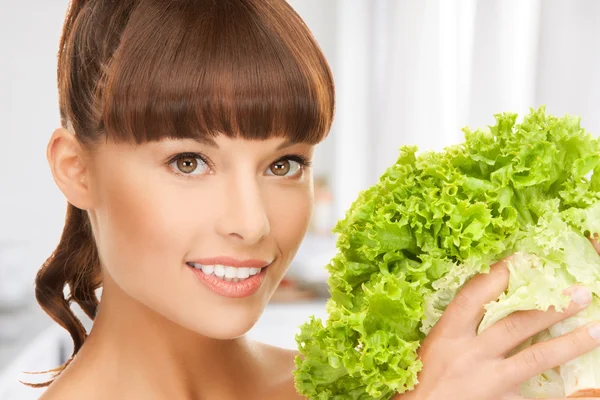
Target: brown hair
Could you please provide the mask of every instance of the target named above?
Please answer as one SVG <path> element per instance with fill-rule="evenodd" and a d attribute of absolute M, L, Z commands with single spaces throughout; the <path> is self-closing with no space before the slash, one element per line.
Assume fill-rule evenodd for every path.
<path fill-rule="evenodd" d="M 221 134 L 249 139 L 284 137 L 296 142 L 319 143 L 329 133 L 334 113 L 334 85 L 330 69 L 318 45 L 305 24 L 285 0 L 123 0 L 115 1 L 73 0 L 67 12 L 58 53 L 58 85 L 61 125 L 73 132 L 81 143 L 91 147 L 102 138 L 139 144 L 164 138 L 191 138 Z M 87 335 L 85 328 L 69 306 L 76 302 L 92 320 L 96 314 L 99 302 L 94 292 L 101 286 L 100 261 L 87 212 L 68 204 L 64 230 L 57 248 L 40 269 L 36 278 L 36 298 L 45 312 L 70 333 L 75 345 L 70 359 L 52 372 L 58 375 L 81 348 Z M 70 293 L 66 298 L 63 291 L 67 285 Z M 30 386 L 47 386 L 53 381 Z"/>

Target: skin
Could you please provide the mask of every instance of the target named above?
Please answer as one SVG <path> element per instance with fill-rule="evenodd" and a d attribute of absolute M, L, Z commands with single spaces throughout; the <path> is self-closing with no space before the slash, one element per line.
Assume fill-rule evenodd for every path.
<path fill-rule="evenodd" d="M 42 400 L 123 398 L 132 399 L 202 399 L 293 400 L 302 398 L 295 392 L 292 374 L 296 352 L 249 341 L 243 336 L 259 318 L 298 249 L 310 219 L 313 199 L 311 171 L 307 167 L 293 177 L 276 176 L 268 172 L 283 155 L 298 154 L 310 161 L 314 147 L 301 143 L 278 149 L 286 140 L 247 141 L 217 136 L 216 147 L 204 143 L 167 140 L 136 146 L 103 142 L 91 151 L 81 146 L 70 132 L 57 128 L 48 144 L 47 157 L 56 183 L 70 203 L 89 212 L 102 263 L 104 286 L 99 312 L 88 340 L 68 367 L 43 395 Z M 496 299 L 508 287 L 509 275 L 505 260 L 493 265 L 490 273 L 474 277 L 459 292 L 418 350 L 423 364 L 416 390 L 392 398 L 404 400 L 430 400 L 448 398 L 467 400 L 519 400 L 518 386 L 529 378 L 596 348 L 599 344 L 583 326 L 566 335 L 537 344 L 513 355 L 511 351 L 530 336 L 584 309 L 589 304 L 571 304 L 565 312 L 526 311 L 513 313 L 477 336 L 476 329 L 483 316 L 485 304 Z M 263 285 L 255 295 L 241 299 L 226 298 L 209 291 L 189 273 L 185 260 L 224 255 L 242 258 L 274 259 Z M 202 153 L 209 161 L 209 169 L 200 168 L 197 176 L 187 179 L 166 164 L 174 154 L 186 152 Z M 596 240 L 591 242 L 599 252 L 600 246 Z M 571 294 L 578 285 L 565 291 Z"/>
<path fill-rule="evenodd" d="M 294 352 L 251 342 L 243 336 L 257 321 L 284 275 L 307 230 L 313 204 L 313 182 L 311 170 L 294 161 L 276 163 L 284 156 L 294 153 L 310 161 L 315 146 L 297 143 L 280 148 L 287 140 L 279 138 L 251 142 L 219 135 L 212 144 L 190 140 L 165 140 L 134 146 L 102 141 L 91 149 L 83 148 L 69 131 L 59 128 L 53 134 L 48 146 L 47 156 L 56 183 L 71 204 L 88 211 L 102 263 L 104 287 L 98 314 L 89 337 L 73 362 L 47 391 L 45 398 L 64 398 L 90 392 L 98 398 L 258 399 L 295 398 L 292 373 Z M 246 298 L 229 298 L 216 294 L 201 283 L 192 273 L 185 261 L 216 256 L 273 261 L 258 292 Z M 186 157 L 183 163 L 167 163 L 178 153 L 193 153 L 203 156 L 208 165 L 193 157 Z"/>

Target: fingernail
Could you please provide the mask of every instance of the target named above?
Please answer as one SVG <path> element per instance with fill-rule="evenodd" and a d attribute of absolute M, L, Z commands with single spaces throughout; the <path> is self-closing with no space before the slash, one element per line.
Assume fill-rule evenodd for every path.
<path fill-rule="evenodd" d="M 571 292 L 571 297 L 573 301 L 574 302 L 579 305 L 585 305 L 591 302 L 592 298 L 592 295 L 589 289 L 585 287 L 581 286 L 580 286 L 576 288 Z"/>
<path fill-rule="evenodd" d="M 590 336 L 595 339 L 600 341 L 600 324 L 595 324 L 588 328 Z"/>

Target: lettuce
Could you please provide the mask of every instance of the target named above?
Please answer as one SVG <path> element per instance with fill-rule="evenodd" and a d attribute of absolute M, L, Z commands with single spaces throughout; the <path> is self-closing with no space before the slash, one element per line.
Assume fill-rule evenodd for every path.
<path fill-rule="evenodd" d="M 586 284 L 594 293 L 593 304 L 586 310 L 531 338 L 524 346 L 562 334 L 589 322 L 600 319 L 600 258 L 587 238 L 600 232 L 600 142 L 580 127 L 580 118 L 568 116 L 558 118 L 547 114 L 544 106 L 530 112 L 518 125 L 516 113 L 495 114 L 496 124 L 485 131 L 464 129 L 465 142 L 441 151 L 418 154 L 415 146 L 402 146 L 396 163 L 383 174 L 377 184 L 361 192 L 346 214 L 335 226 L 338 252 L 328 265 L 330 297 L 327 303 L 327 320 L 311 319 L 301 326 L 296 339 L 300 350 L 296 360 L 295 381 L 298 392 L 310 399 L 386 399 L 414 388 L 422 365 L 417 356 L 419 345 L 462 285 L 475 274 L 489 272 L 489 265 L 513 253 L 509 288 L 498 300 L 488 304 L 479 332 L 511 313 L 520 310 L 556 308 L 562 310 L 570 300 L 562 291 L 576 282 Z M 540 397 L 569 395 L 581 389 L 600 388 L 600 349 L 541 375 L 522 385 L 523 394 Z"/>

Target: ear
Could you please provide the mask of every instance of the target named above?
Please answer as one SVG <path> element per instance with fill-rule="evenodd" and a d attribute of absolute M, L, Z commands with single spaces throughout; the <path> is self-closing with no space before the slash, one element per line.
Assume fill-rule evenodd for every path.
<path fill-rule="evenodd" d="M 53 133 L 47 146 L 46 155 L 54 181 L 69 202 L 76 207 L 85 210 L 92 208 L 92 197 L 88 188 L 88 174 L 90 169 L 88 167 L 89 158 L 84 147 L 80 143 L 74 134 L 63 128 L 58 128 Z"/>

